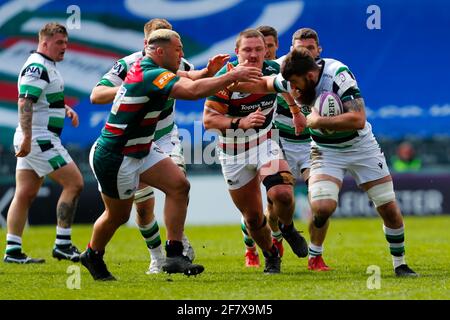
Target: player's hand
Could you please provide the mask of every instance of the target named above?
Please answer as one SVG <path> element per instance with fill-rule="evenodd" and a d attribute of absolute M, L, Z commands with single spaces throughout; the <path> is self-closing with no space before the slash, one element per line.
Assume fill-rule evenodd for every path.
<path fill-rule="evenodd" d="M 206 67 L 208 76 L 211 77 L 215 75 L 230 58 L 230 54 L 218 54 L 211 58 L 210 58 Z"/>
<path fill-rule="evenodd" d="M 71 119 L 72 126 L 76 128 L 79 124 L 79 119 L 78 115 L 72 108 L 67 105 L 65 105 L 66 112 L 66 116 Z"/>
<path fill-rule="evenodd" d="M 306 118 L 303 113 L 299 112 L 300 113 L 293 114 L 293 122 L 295 129 L 295 135 L 297 136 L 301 134 L 301 132 L 303 132 L 307 124 Z"/>
<path fill-rule="evenodd" d="M 31 149 L 31 138 L 28 138 L 24 137 L 19 147 L 19 149 L 16 153 L 15 156 L 18 157 L 24 157 L 28 155 L 30 153 Z"/>
<path fill-rule="evenodd" d="M 234 81 L 251 82 L 255 83 L 261 80 L 262 74 L 262 73 L 261 69 L 254 67 L 252 67 L 248 66 L 248 60 L 244 61 L 246 62 L 240 64 L 235 67 L 230 67 L 231 64 L 228 64 L 227 69 L 228 69 L 230 74 L 234 76 Z"/>
<path fill-rule="evenodd" d="M 316 110 L 317 109 L 311 108 L 311 112 L 306 118 L 306 123 L 307 127 L 314 129 L 318 129 L 318 121 L 320 117 L 320 116 Z"/>
<path fill-rule="evenodd" d="M 254 128 L 262 126 L 265 122 L 266 121 L 266 117 L 262 112 L 260 107 L 256 111 L 241 119 L 240 124 L 241 124 L 241 128 L 245 130 L 250 128 Z"/>

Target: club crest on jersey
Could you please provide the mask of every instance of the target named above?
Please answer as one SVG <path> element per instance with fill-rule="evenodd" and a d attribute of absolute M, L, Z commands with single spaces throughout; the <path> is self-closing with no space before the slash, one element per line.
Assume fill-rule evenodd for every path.
<path fill-rule="evenodd" d="M 152 83 L 160 89 L 163 89 L 170 81 L 172 79 L 176 76 L 174 73 L 168 71 L 161 73 Z"/>

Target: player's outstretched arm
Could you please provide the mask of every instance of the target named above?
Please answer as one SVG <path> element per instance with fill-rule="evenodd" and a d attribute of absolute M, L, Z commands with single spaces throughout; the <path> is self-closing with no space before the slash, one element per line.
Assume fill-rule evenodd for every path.
<path fill-rule="evenodd" d="M 263 76 L 258 82 L 252 83 L 235 83 L 229 86 L 228 85 L 228 90 L 235 92 L 250 93 L 260 94 L 265 93 L 275 93 L 277 92 L 274 87 L 273 83 L 274 83 L 275 76 Z"/>
<path fill-rule="evenodd" d="M 176 99 L 195 100 L 215 94 L 215 93 L 237 81 L 250 82 L 258 81 L 261 76 L 261 70 L 253 67 L 239 66 L 219 77 L 200 79 L 195 81 L 182 77 L 175 83 L 170 93 L 171 97 Z"/>
<path fill-rule="evenodd" d="M 119 88 L 120 87 L 112 87 L 101 85 L 97 85 L 99 86 L 94 87 L 92 91 L 90 96 L 90 100 L 92 104 L 107 104 L 112 103 L 117 92 Z"/>
<path fill-rule="evenodd" d="M 356 98 L 343 103 L 344 113 L 333 117 L 323 117 L 319 115 L 317 111 L 313 108 L 311 108 L 311 112 L 306 118 L 307 122 L 307 126 L 313 129 L 328 129 L 330 130 L 341 131 L 360 130 L 364 128 L 366 120 L 365 107 L 364 100 L 361 98 Z"/>
<path fill-rule="evenodd" d="M 206 67 L 200 70 L 181 71 L 179 70 L 176 74 L 181 77 L 186 77 L 192 80 L 196 80 L 208 77 L 214 76 L 223 66 L 230 58 L 230 55 L 226 54 L 219 54 L 211 58 L 210 58 Z"/>

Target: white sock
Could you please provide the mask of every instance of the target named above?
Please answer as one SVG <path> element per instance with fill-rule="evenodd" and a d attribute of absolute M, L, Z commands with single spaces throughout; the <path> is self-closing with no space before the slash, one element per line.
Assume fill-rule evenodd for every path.
<path fill-rule="evenodd" d="M 71 228 L 62 228 L 58 226 L 56 228 L 56 235 L 55 244 L 58 246 L 64 246 L 71 245 L 72 241 L 71 240 Z"/>
<path fill-rule="evenodd" d="M 323 246 L 319 246 L 315 245 L 311 242 L 310 243 L 308 249 L 310 259 L 320 255 L 322 255 L 323 251 Z"/>

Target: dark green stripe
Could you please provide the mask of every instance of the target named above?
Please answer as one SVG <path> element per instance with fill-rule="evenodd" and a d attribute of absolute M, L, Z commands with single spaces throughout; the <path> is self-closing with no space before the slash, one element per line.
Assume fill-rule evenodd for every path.
<path fill-rule="evenodd" d="M 100 80 L 97 84 L 97 86 L 101 85 L 110 87 L 114 87 L 114 84 L 112 83 L 108 80 L 103 78 L 103 79 Z"/>
<path fill-rule="evenodd" d="M 41 89 L 38 87 L 33 86 L 24 84 L 19 86 L 19 94 L 26 98 L 29 96 L 27 95 L 33 96 L 31 97 L 36 97 L 38 98 L 42 93 L 42 89 Z"/>
<path fill-rule="evenodd" d="M 140 231 L 143 237 L 147 239 L 148 238 L 149 238 L 155 234 L 159 231 L 159 227 L 157 223 L 155 223 L 150 229 L 144 230 L 140 229 Z"/>
<path fill-rule="evenodd" d="M 64 125 L 64 118 L 56 117 L 49 117 L 49 121 L 48 125 L 53 127 L 62 128 Z"/>
<path fill-rule="evenodd" d="M 54 93 L 48 94 L 46 96 L 47 101 L 51 104 L 51 103 L 55 103 L 61 101 L 61 100 L 64 101 L 64 93 L 62 92 L 58 92 Z"/>
<path fill-rule="evenodd" d="M 149 249 L 153 249 L 161 245 L 161 241 L 160 237 L 158 237 L 152 241 L 148 241 L 148 242 L 146 241 L 147 246 Z"/>
<path fill-rule="evenodd" d="M 63 157 L 60 155 L 58 155 L 48 160 L 48 161 L 54 170 L 56 170 L 66 165 L 67 164 Z"/>
<path fill-rule="evenodd" d="M 156 141 L 160 139 L 162 137 L 171 132 L 174 126 L 174 123 L 173 123 L 167 127 L 160 130 L 158 130 L 155 132 L 154 139 Z"/>
<path fill-rule="evenodd" d="M 404 233 L 401 234 L 397 235 L 395 235 L 385 234 L 386 238 L 389 239 L 404 239 Z"/>
<path fill-rule="evenodd" d="M 341 67 L 336 71 L 335 75 L 337 75 L 342 72 L 347 71 L 350 73 L 351 73 L 349 69 L 346 67 Z"/>
<path fill-rule="evenodd" d="M 246 236 L 244 238 L 244 242 L 246 246 L 251 247 L 253 247 L 255 243 L 253 239 Z"/>
<path fill-rule="evenodd" d="M 396 256 L 403 256 L 405 252 L 405 251 L 404 247 L 399 247 L 401 248 L 390 248 L 390 251 L 391 255 Z"/>
<path fill-rule="evenodd" d="M 21 253 L 21 246 L 20 248 L 16 248 L 8 249 L 5 250 L 5 253 L 9 255 L 17 255 Z"/>

